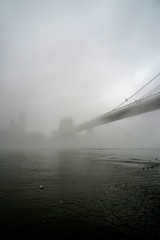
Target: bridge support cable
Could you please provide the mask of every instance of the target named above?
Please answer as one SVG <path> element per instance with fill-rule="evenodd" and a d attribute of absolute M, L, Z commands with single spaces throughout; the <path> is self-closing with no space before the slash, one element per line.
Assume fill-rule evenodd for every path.
<path fill-rule="evenodd" d="M 154 94 L 159 92 L 160 90 L 160 83 L 159 85 L 146 94 L 142 97 L 141 96 L 140 100 L 146 98 L 148 96 L 150 96 Z"/>
<path fill-rule="evenodd" d="M 147 86 L 157 78 L 160 76 L 160 71 L 157 75 L 150 80 L 142 87 L 128 98 L 126 98 L 124 102 L 123 102 L 114 109 L 113 110 L 117 109 L 123 105 L 128 101 L 135 96 Z"/>

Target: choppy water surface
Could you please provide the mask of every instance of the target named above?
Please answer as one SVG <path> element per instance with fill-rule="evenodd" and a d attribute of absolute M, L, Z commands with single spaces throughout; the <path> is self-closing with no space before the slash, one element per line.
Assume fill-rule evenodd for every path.
<path fill-rule="evenodd" d="M 37 149 L 31 150 L 0 150 L 0 233 L 3 239 L 32 239 L 39 239 L 43 237 L 46 239 L 90 239 L 113 239 L 118 236 L 118 239 L 150 239 L 154 237 L 157 239 L 160 237 L 160 150 L 155 150 L 151 149 L 145 150 L 126 150 L 110 149 L 88 150 L 65 150 Z M 44 185 L 44 189 L 40 189 L 40 185 Z"/>

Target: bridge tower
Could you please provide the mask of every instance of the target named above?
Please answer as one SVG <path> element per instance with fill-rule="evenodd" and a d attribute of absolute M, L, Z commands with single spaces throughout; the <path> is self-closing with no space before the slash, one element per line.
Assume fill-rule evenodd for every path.
<path fill-rule="evenodd" d="M 73 128 L 73 121 L 72 117 L 65 117 L 60 120 L 59 130 L 58 131 L 60 135 L 63 135 L 71 132 Z"/>

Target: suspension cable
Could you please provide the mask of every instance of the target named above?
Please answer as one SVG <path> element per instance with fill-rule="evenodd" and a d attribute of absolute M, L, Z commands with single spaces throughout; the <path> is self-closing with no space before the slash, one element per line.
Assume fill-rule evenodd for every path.
<path fill-rule="evenodd" d="M 144 98 L 153 94 L 160 89 L 160 85 L 159 85 L 153 89 L 149 92 L 140 98 L 140 99 L 144 99 Z"/>
<path fill-rule="evenodd" d="M 114 109 L 112 110 L 114 110 L 120 107 L 125 103 L 136 95 L 148 85 L 157 78 L 160 74 L 160 72 L 148 82 L 142 87 L 128 98 L 126 98 L 126 100 L 119 105 Z"/>

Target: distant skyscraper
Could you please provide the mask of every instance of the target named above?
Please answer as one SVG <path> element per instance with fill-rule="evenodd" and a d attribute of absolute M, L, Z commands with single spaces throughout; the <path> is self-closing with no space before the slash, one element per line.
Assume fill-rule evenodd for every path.
<path fill-rule="evenodd" d="M 9 131 L 11 132 L 15 132 L 17 128 L 17 127 L 16 123 L 14 119 L 11 119 L 9 125 Z"/>
<path fill-rule="evenodd" d="M 25 132 L 26 130 L 26 117 L 24 113 L 20 113 L 19 115 L 18 124 L 18 130 L 21 132 Z"/>

